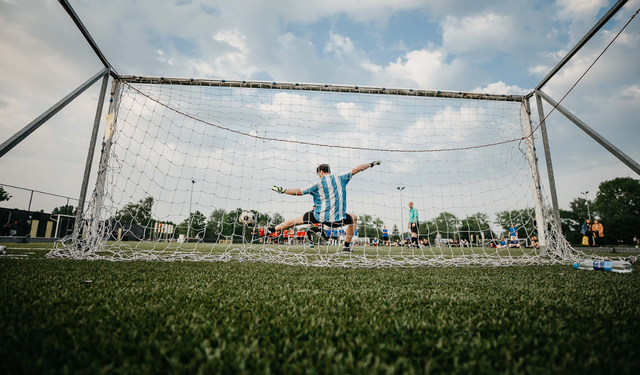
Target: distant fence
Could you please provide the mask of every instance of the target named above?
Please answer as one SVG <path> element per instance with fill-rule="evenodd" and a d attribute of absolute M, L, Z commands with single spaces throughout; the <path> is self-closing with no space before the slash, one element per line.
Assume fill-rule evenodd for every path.
<path fill-rule="evenodd" d="M 45 211 L 51 211 L 56 207 L 73 204 L 74 208 L 78 202 L 77 198 L 47 192 L 0 183 L 0 187 L 3 187 L 6 192 L 12 196 L 10 200 L 5 202 L 1 202 L 2 205 L 22 209 L 26 209 L 26 211 L 31 211 L 34 198 L 39 198 L 36 205 L 41 205 L 40 209 L 44 208 Z M 46 197 L 45 198 L 43 203 L 42 196 Z"/>
<path fill-rule="evenodd" d="M 67 215 L 62 215 L 14 209 L 0 208 L 0 236 L 5 237 L 24 237 L 29 236 L 32 238 L 58 238 L 63 237 L 72 233 L 75 222 L 75 217 Z"/>

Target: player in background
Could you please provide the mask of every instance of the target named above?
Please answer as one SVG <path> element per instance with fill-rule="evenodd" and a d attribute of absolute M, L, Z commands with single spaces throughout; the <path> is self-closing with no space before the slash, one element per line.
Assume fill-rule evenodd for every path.
<path fill-rule="evenodd" d="M 390 244 L 389 236 L 388 232 L 388 229 L 384 225 L 382 232 L 382 245 L 386 244 L 388 247 Z"/>
<path fill-rule="evenodd" d="M 342 246 L 345 241 L 346 237 L 346 232 L 343 227 L 339 231 L 339 246 Z"/>
<path fill-rule="evenodd" d="M 413 246 L 419 247 L 418 238 L 419 218 L 417 209 L 413 207 L 413 203 L 411 200 L 408 205 L 409 205 L 409 224 L 408 226 L 411 232 L 411 242 Z"/>
<path fill-rule="evenodd" d="M 515 224 L 512 223 L 510 226 L 509 230 L 510 238 L 511 241 L 517 240 L 518 230 L 515 225 Z"/>
<path fill-rule="evenodd" d="M 300 189 L 286 189 L 275 186 L 271 188 L 278 193 L 299 196 L 309 194 L 314 198 L 315 209 L 306 213 L 299 217 L 284 222 L 275 227 L 268 228 L 269 232 L 279 231 L 290 228 L 296 225 L 321 223 L 331 228 L 347 226 L 347 232 L 343 251 L 351 252 L 351 242 L 357 223 L 357 215 L 346 213 L 347 193 L 346 186 L 353 176 L 380 163 L 378 160 L 370 163 L 360 165 L 352 169 L 333 176 L 328 164 L 322 164 L 315 169 L 319 179 Z"/>

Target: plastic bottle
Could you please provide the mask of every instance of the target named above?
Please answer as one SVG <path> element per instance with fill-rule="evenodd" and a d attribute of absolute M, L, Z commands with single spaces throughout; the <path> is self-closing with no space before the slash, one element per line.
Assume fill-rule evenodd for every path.
<path fill-rule="evenodd" d="M 628 273 L 632 272 L 631 263 L 627 261 L 603 261 L 585 260 L 579 263 L 574 263 L 573 267 L 577 269 L 589 270 L 608 271 L 622 273 Z"/>

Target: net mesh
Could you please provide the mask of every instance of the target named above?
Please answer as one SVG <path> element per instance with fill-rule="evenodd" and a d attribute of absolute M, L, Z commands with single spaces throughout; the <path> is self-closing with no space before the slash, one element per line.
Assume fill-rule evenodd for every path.
<path fill-rule="evenodd" d="M 515 265 L 573 262 L 577 256 L 558 231 L 545 198 L 535 163 L 535 139 L 538 134 L 532 130 L 529 114 L 523 102 L 353 92 L 304 90 L 300 88 L 259 88 L 177 82 L 162 78 L 161 85 L 121 80 L 116 87 L 107 122 L 96 186 L 82 219 L 73 235 L 56 244 L 49 256 L 81 259 L 138 260 L 256 261 L 317 266 L 357 267 L 412 266 Z M 304 224 L 273 236 L 261 236 L 260 229 L 297 217 L 312 209 L 313 201 L 309 196 L 280 195 L 271 190 L 272 185 L 298 189 L 317 179 L 316 166 L 327 163 L 335 174 L 378 159 L 382 164 L 355 175 L 347 185 L 347 212 L 358 215 L 357 233 L 352 252 L 342 252 L 342 231 L 309 235 Z M 419 247 L 403 243 L 410 234 L 408 226 L 410 200 L 419 212 Z M 252 211 L 256 218 L 255 226 L 243 226 L 238 219 L 242 211 Z M 517 231 L 512 244 L 509 227 L 513 224 Z"/>

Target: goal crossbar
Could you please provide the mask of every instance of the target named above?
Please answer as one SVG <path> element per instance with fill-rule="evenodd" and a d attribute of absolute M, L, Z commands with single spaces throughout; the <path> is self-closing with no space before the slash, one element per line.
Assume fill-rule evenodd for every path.
<path fill-rule="evenodd" d="M 375 87 L 369 86 L 325 84 L 258 81 L 241 80 L 207 79 L 139 76 L 133 75 L 122 75 L 118 78 L 125 83 L 150 84 L 187 85 L 240 88 L 251 88 L 285 90 L 316 91 L 344 93 L 352 93 L 409 96 L 462 99 L 502 101 L 511 102 L 521 102 L 525 99 L 525 95 L 513 95 L 447 91 L 398 88 Z"/>

